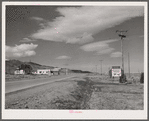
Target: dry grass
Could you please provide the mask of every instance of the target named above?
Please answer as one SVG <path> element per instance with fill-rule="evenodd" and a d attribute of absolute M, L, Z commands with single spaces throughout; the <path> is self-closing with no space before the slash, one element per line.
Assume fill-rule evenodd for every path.
<path fill-rule="evenodd" d="M 6 74 L 5 79 L 5 81 L 19 81 L 17 80 L 21 81 L 19 80 L 33 79 L 43 78 L 47 78 L 50 76 L 48 75 L 14 75 Z"/>
<path fill-rule="evenodd" d="M 28 89 L 23 91 L 14 93 L 15 94 L 6 95 L 6 109 L 19 109 L 17 108 L 26 109 L 88 109 L 107 110 L 143 110 L 144 103 L 143 95 L 144 97 L 144 85 L 142 84 L 134 84 L 136 83 L 128 84 L 120 84 L 115 79 L 114 83 L 108 76 L 93 75 L 83 79 L 82 78 L 74 78 L 53 83 Z"/>
<path fill-rule="evenodd" d="M 94 90 L 90 99 L 90 108 L 92 109 L 109 110 L 143 110 L 144 100 L 143 102 L 144 90 L 144 86 L 140 84 L 133 84 L 135 83 L 129 84 L 119 84 L 118 81 L 113 82 L 109 80 L 101 80 L 97 78 L 92 79 L 92 80 L 94 83 Z"/>

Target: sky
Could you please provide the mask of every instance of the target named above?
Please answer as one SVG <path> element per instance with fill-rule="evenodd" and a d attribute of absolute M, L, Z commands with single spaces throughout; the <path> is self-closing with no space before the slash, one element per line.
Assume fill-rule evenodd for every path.
<path fill-rule="evenodd" d="M 132 73 L 143 72 L 144 58 L 144 8 L 141 6 L 62 6 L 6 6 L 6 49 L 5 47 L 6 54 L 6 59 L 16 59 L 25 62 L 30 61 L 44 65 L 59 67 L 64 67 L 72 69 L 79 69 L 87 71 L 96 71 L 96 66 L 98 71 L 100 74 L 101 66 L 101 61 L 102 59 L 102 71 L 107 72 L 113 66 L 121 66 L 121 40 L 115 30 L 129 30 L 123 33 L 127 36 L 123 40 L 124 67 L 126 74 L 128 71 L 128 52 L 130 57 L 130 70 Z"/>

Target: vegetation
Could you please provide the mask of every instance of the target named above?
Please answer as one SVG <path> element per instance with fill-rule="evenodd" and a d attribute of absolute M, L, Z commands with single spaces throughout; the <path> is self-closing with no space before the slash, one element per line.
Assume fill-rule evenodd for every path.
<path fill-rule="evenodd" d="M 27 74 L 31 74 L 31 70 L 32 71 L 39 69 L 52 69 L 55 67 L 42 65 L 32 62 L 22 62 L 18 60 L 8 60 L 10 61 L 6 61 L 6 65 L 5 68 L 6 74 L 14 74 L 14 72 L 17 68 L 25 70 L 26 75 Z"/>
<path fill-rule="evenodd" d="M 24 70 L 25 72 L 25 74 L 31 74 L 33 69 L 30 65 L 24 64 L 20 64 L 22 65 L 18 68 L 21 70 Z"/>
<path fill-rule="evenodd" d="M 31 74 L 32 71 L 36 71 L 38 69 L 52 69 L 55 67 L 51 66 L 42 65 L 32 62 L 22 62 L 18 60 L 8 60 L 10 61 L 6 61 L 6 65 L 5 69 L 6 67 L 5 71 L 6 69 L 6 74 L 14 74 L 14 71 L 18 68 L 25 71 L 25 74 Z M 76 73 L 92 73 L 88 71 L 77 70 L 68 70 L 69 72 Z M 62 72 L 60 73 L 64 72 L 62 73 L 66 72 L 65 69 L 59 70 Z"/>
<path fill-rule="evenodd" d="M 92 73 L 88 71 L 77 70 L 71 70 L 71 72 L 78 73 Z"/>
<path fill-rule="evenodd" d="M 8 60 L 10 61 L 6 61 L 5 70 L 6 74 L 14 74 L 14 72 L 16 69 L 17 68 L 22 64 L 24 63 L 18 60 Z"/>
<path fill-rule="evenodd" d="M 144 83 L 144 73 L 142 71 L 140 78 L 140 83 Z"/>
<path fill-rule="evenodd" d="M 119 82 L 122 83 L 123 83 L 127 82 L 126 75 L 124 74 L 122 74 L 119 79 Z"/>

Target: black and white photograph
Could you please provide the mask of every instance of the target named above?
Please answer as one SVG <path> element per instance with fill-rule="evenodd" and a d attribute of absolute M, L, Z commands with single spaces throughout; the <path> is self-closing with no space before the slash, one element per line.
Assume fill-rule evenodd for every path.
<path fill-rule="evenodd" d="M 2 88 L 2 118 L 7 119 L 80 119 L 117 119 L 121 118 L 126 119 L 143 119 L 147 118 L 147 88 L 148 83 L 147 74 L 147 57 L 148 53 L 147 49 L 148 45 L 147 40 L 147 17 L 147 2 L 2 2 Z"/>

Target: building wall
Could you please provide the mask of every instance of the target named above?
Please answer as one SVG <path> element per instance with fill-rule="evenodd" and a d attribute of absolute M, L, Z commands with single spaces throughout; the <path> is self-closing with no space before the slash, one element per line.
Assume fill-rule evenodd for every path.
<path fill-rule="evenodd" d="M 16 70 L 15 69 L 14 74 L 24 74 L 26 73 L 22 70 Z"/>
<path fill-rule="evenodd" d="M 59 71 L 53 71 L 53 75 L 59 75 Z"/>
<path fill-rule="evenodd" d="M 51 74 L 51 73 L 50 69 L 38 69 L 36 74 Z"/>

